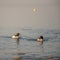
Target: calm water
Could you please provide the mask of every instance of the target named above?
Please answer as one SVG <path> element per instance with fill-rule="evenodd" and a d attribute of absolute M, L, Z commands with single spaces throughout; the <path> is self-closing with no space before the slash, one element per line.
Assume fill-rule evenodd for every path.
<path fill-rule="evenodd" d="M 1 27 L 0 32 L 0 60 L 3 60 L 1 59 L 6 60 L 50 60 L 48 59 L 53 60 L 59 60 L 60 58 L 60 30 L 50 30 L 36 29 L 18 29 L 20 28 L 14 29 L 16 28 L 12 29 L 8 29 L 6 28 L 2 29 Z M 8 37 L 10 37 L 17 32 L 20 32 L 21 34 L 22 39 L 18 39 L 20 40 L 19 44 L 20 43 L 18 47 L 17 48 L 16 40 L 15 40 L 11 38 Z M 39 42 L 36 41 L 36 39 L 41 35 L 45 36 L 44 37 L 44 41 L 43 45 L 40 45 Z M 1 37 L 2 36 L 4 37 Z"/>

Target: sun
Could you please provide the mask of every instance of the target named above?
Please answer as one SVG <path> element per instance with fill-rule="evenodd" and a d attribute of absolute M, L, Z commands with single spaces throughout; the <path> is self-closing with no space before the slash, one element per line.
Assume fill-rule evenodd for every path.
<path fill-rule="evenodd" d="M 37 12 L 37 8 L 33 8 L 33 12 L 36 13 Z"/>

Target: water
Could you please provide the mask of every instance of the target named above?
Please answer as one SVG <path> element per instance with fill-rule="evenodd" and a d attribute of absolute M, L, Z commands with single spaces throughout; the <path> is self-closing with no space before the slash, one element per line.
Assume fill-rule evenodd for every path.
<path fill-rule="evenodd" d="M 48 59 L 53 60 L 59 60 L 60 58 L 60 30 L 51 30 L 37 29 L 21 29 L 17 28 L 16 30 L 16 28 L 14 29 L 10 28 L 12 29 L 9 29 L 5 28 L 7 29 L 3 28 L 5 29 L 0 29 L 0 60 L 3 60 L 1 59 L 6 60 L 50 60 Z M 20 40 L 19 44 L 20 43 L 18 47 L 17 48 L 16 40 L 11 38 L 8 37 L 10 37 L 15 33 L 17 32 L 20 32 L 21 33 L 21 37 L 23 37 L 23 38 L 18 40 Z M 35 40 L 41 35 L 45 36 L 44 37 L 44 41 L 43 45 L 39 45 L 41 44 Z"/>

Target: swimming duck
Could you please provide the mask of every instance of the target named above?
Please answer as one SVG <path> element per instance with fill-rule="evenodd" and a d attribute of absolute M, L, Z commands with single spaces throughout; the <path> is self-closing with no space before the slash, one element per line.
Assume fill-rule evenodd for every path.
<path fill-rule="evenodd" d="M 41 36 L 36 40 L 39 42 L 42 44 L 43 44 L 43 36 Z"/>
<path fill-rule="evenodd" d="M 16 34 L 11 37 L 15 39 L 21 38 L 20 37 L 20 33 L 16 33 Z"/>

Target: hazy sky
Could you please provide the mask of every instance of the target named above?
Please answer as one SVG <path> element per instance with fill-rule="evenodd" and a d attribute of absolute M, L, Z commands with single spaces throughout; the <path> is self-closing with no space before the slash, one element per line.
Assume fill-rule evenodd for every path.
<path fill-rule="evenodd" d="M 0 0 L 0 27 L 4 27 L 2 28 L 7 27 L 18 27 L 22 28 L 27 27 L 37 28 L 41 28 L 45 29 L 43 28 L 48 29 L 60 29 L 60 0 Z M 35 7 L 36 11 L 34 13 L 33 10 Z"/>

